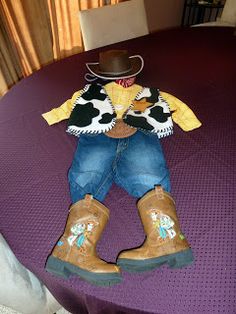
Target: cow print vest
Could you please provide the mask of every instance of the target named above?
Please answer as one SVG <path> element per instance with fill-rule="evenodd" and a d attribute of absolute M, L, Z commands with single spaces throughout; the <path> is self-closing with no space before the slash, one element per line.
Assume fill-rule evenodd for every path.
<path fill-rule="evenodd" d="M 115 109 L 103 86 L 96 84 L 87 84 L 83 90 L 82 94 L 75 100 L 68 124 L 67 132 L 71 134 L 79 137 L 80 134 L 98 134 L 107 132 L 113 128 L 117 119 Z M 167 102 L 160 96 L 158 88 L 147 88 L 145 87 L 136 95 L 135 100 L 141 100 L 145 98 L 151 104 L 144 111 L 132 110 L 132 103 L 123 116 L 123 121 L 131 127 L 157 134 L 159 138 L 167 136 L 173 133 L 173 125 L 170 111 Z"/>

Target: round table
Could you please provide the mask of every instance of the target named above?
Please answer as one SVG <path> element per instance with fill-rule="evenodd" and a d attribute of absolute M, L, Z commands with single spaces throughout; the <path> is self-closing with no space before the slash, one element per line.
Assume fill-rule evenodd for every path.
<path fill-rule="evenodd" d="M 177 210 L 181 226 L 191 244 L 196 263 L 184 269 L 172 270 L 165 266 L 150 272 L 135 274 L 122 272 L 123 280 L 121 284 L 110 287 L 96 287 L 74 276 L 67 280 L 56 277 L 46 272 L 44 268 L 47 257 L 64 229 L 70 203 L 67 174 L 76 146 L 77 138 L 66 134 L 66 121 L 49 127 L 40 115 L 58 106 L 85 85 L 84 75 L 86 71 L 85 62 L 98 61 L 98 49 L 73 56 L 47 66 L 14 86 L 0 101 L 0 132 L 1 162 L 0 196 L 1 212 L 0 229 L 18 259 L 44 283 L 63 306 L 73 313 L 111 314 L 116 313 L 235 313 L 235 297 L 236 293 L 235 276 L 236 255 L 235 246 L 236 241 L 235 226 L 235 151 L 235 128 L 236 108 L 235 104 L 236 40 L 232 28 L 200 28 L 167 30 L 100 49 L 105 50 L 109 48 L 128 49 L 130 54 L 141 54 L 145 61 L 145 68 L 136 81 L 141 85 L 150 87 L 155 86 L 176 96 L 186 103 L 202 122 L 202 127 L 190 132 L 184 132 L 175 125 L 174 135 L 161 140 L 171 175 L 173 197 L 176 201 Z M 122 250 L 140 245 L 145 238 L 136 207 L 136 200 L 121 189 L 113 185 L 104 203 L 110 210 L 110 219 L 98 247 L 99 256 L 108 261 L 115 262 L 118 253 Z"/>

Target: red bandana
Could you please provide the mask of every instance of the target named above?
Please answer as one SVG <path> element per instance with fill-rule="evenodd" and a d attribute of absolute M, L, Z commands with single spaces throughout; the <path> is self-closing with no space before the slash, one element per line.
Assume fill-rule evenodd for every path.
<path fill-rule="evenodd" d="M 120 85 L 124 87 L 125 88 L 132 86 L 134 84 L 136 77 L 129 77 L 131 78 L 119 79 L 115 81 L 115 82 Z"/>

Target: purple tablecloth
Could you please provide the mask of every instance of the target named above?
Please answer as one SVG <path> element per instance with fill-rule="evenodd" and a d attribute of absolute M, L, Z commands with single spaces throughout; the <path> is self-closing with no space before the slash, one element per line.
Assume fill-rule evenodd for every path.
<path fill-rule="evenodd" d="M 195 265 L 179 270 L 172 270 L 166 267 L 142 274 L 133 274 L 123 273 L 123 283 L 109 288 L 95 287 L 75 277 L 66 280 L 55 277 L 44 270 L 45 261 L 47 257 L 64 228 L 70 202 L 67 178 L 67 172 L 71 162 L 76 145 L 76 138 L 65 133 L 66 122 L 49 127 L 41 117 L 41 114 L 59 105 L 77 90 L 84 86 L 85 62 L 97 61 L 98 51 L 93 51 L 73 56 L 48 66 L 16 85 L 0 102 L 0 203 L 1 209 L 0 230 L 18 258 L 24 265 L 38 276 L 64 307 L 73 313 L 83 314 L 132 313 L 236 313 L 235 297 L 236 293 L 236 221 L 235 216 L 236 126 L 236 39 L 231 28 L 193 28 L 187 29 L 164 31 L 137 39 L 114 45 L 113 47 L 129 49 L 131 54 L 141 54 L 145 61 L 145 67 L 137 82 L 147 86 L 155 86 L 174 95 L 187 103 L 196 114 L 203 124 L 201 128 L 187 133 L 175 126 L 174 135 L 162 140 L 164 150 L 171 174 L 172 192 L 177 204 L 178 213 L 182 228 L 191 244 L 195 257 Z M 114 185 L 111 189 L 104 203 L 111 210 L 111 217 L 98 248 L 99 255 L 106 260 L 114 262 L 118 253 L 123 249 L 140 245 L 144 237 L 143 231 L 136 208 L 136 200 Z"/>

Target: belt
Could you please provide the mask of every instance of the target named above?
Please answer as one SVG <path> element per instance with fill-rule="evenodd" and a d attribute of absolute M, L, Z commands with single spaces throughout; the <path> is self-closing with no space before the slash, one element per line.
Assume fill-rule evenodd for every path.
<path fill-rule="evenodd" d="M 109 131 L 104 134 L 108 136 L 108 137 L 115 138 L 125 138 L 130 136 L 136 133 L 137 129 L 133 127 L 128 126 L 122 119 L 118 119 L 116 122 L 115 126 Z"/>

